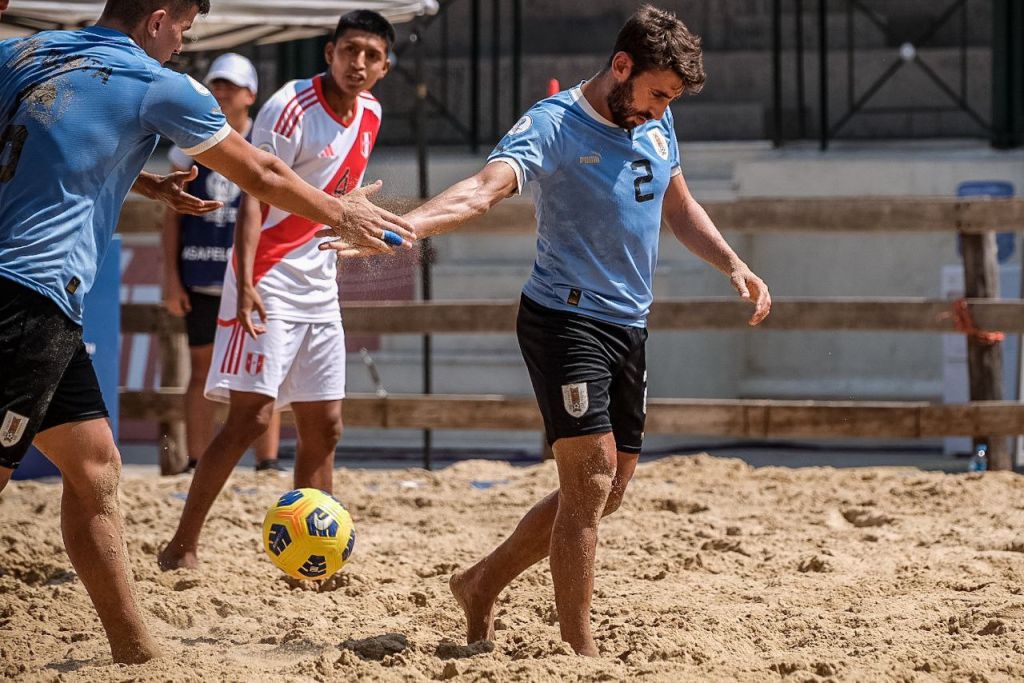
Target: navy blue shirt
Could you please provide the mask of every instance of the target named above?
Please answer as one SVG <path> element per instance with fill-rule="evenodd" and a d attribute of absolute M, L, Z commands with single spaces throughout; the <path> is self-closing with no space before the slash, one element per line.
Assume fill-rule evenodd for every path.
<path fill-rule="evenodd" d="M 220 174 L 194 162 L 176 146 L 170 150 L 169 159 L 173 165 L 184 170 L 197 166 L 197 177 L 189 183 L 187 191 L 199 199 L 221 201 L 224 207 L 202 216 L 182 215 L 180 221 L 179 273 L 183 285 L 188 288 L 217 288 L 222 287 L 233 239 L 241 192 L 237 185 Z"/>

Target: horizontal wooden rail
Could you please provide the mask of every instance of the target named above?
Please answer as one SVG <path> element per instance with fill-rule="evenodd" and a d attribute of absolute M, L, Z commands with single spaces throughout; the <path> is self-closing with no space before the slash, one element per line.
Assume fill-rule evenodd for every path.
<path fill-rule="evenodd" d="M 726 202 L 703 202 L 703 206 L 720 229 L 757 233 L 780 232 L 942 232 L 957 231 L 965 233 L 1020 230 L 1024 223 L 1024 199 L 978 199 L 964 200 L 946 197 L 872 197 L 810 198 L 805 199 L 775 198 L 740 199 Z M 518 199 L 500 203 L 485 215 L 467 224 L 463 230 L 493 233 L 527 233 L 535 230 L 534 208 L 530 200 Z M 118 230 L 123 233 L 151 233 L 159 230 L 163 206 L 155 201 L 133 200 L 124 204 Z M 386 198 L 380 202 L 393 211 L 404 212 L 416 206 L 417 200 L 402 198 Z"/>
<path fill-rule="evenodd" d="M 881 298 L 873 299 L 830 298 L 798 299 L 776 299 L 771 314 L 759 329 L 774 330 L 956 332 L 951 300 L 942 299 Z M 514 331 L 518 303 L 514 301 L 436 301 L 432 302 L 411 302 L 347 303 L 343 313 L 347 334 L 431 334 L 510 333 Z M 724 330 L 745 328 L 752 310 L 749 304 L 734 298 L 659 300 L 653 306 L 648 326 L 654 330 Z M 982 329 L 1017 333 L 1024 332 L 1024 300 L 970 300 L 970 308 L 977 326 Z M 124 304 L 122 308 L 122 332 L 154 334 L 184 332 L 183 320 L 169 316 L 158 304 Z"/>
<path fill-rule="evenodd" d="M 971 435 L 1010 436 L 1024 433 L 1024 405 L 1012 402 L 980 402 L 946 405 L 917 402 L 850 402 L 810 401 L 663 399 L 648 400 L 646 431 L 653 434 L 682 434 L 760 439 L 781 438 L 925 438 Z M 345 423 L 351 427 L 500 430 L 542 430 L 542 423 L 533 398 L 492 395 L 394 395 L 386 397 L 356 393 L 345 399 Z M 174 420 L 183 419 L 183 389 L 166 389 L 152 392 L 121 391 L 120 412 L 121 419 Z M 291 413 L 285 413 L 285 423 L 291 422 Z"/>

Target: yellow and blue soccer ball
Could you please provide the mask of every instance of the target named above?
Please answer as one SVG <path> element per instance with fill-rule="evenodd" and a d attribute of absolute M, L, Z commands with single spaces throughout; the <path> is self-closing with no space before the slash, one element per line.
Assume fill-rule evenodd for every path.
<path fill-rule="evenodd" d="M 355 542 L 355 533 L 351 516 L 338 499 L 318 489 L 304 488 L 286 492 L 268 511 L 263 522 L 263 538 L 265 550 L 273 563 L 288 575 L 298 579 L 326 579 L 342 568 L 351 556 Z"/>

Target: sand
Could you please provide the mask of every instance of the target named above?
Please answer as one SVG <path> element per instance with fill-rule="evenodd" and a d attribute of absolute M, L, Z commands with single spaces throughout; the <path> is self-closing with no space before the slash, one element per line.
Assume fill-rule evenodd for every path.
<path fill-rule="evenodd" d="M 446 589 L 447 576 L 499 542 L 530 503 L 554 486 L 553 465 L 520 468 L 474 460 L 440 471 L 336 471 L 335 490 L 353 514 L 359 535 L 353 561 L 320 593 L 290 584 L 264 557 L 259 538 L 262 514 L 291 480 L 239 470 L 214 508 L 203 541 L 200 571 L 161 573 L 154 562 L 158 545 L 170 537 L 189 479 L 126 475 L 120 490 L 131 558 L 148 622 L 167 651 L 164 658 L 139 666 L 114 665 L 89 600 L 63 551 L 58 526 L 59 484 L 13 482 L 0 497 L 0 675 L 26 680 L 103 681 L 253 681 L 589 680 L 988 681 L 1024 679 L 1024 478 L 1010 474 L 950 475 L 899 468 L 850 469 L 752 469 L 739 461 L 698 456 L 669 458 L 640 466 L 625 505 L 601 527 L 594 615 L 600 659 L 578 659 L 559 641 L 549 572 L 543 563 L 521 576 L 499 603 L 496 642 L 465 647 L 462 616 Z"/>

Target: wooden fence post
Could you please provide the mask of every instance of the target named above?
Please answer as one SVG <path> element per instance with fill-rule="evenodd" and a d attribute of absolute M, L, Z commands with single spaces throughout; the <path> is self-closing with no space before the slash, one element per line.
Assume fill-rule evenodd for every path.
<path fill-rule="evenodd" d="M 997 298 L 999 288 L 998 269 L 995 233 L 990 231 L 982 233 L 961 235 L 964 267 L 965 297 L 970 298 Z M 1001 343 L 986 344 L 968 334 L 967 339 L 967 351 L 970 401 L 1003 401 L 1003 386 L 1002 375 L 1003 363 Z M 1007 438 L 973 434 L 974 444 L 987 443 L 989 468 L 995 470 L 1009 470 L 1013 468 Z"/>
<path fill-rule="evenodd" d="M 160 377 L 161 388 L 184 388 L 187 382 L 186 369 L 189 363 L 185 336 L 169 329 L 163 324 L 157 334 L 160 353 L 161 372 Z M 171 475 L 179 473 L 184 470 L 188 459 L 184 421 L 180 419 L 159 422 L 159 461 L 161 475 Z"/>

